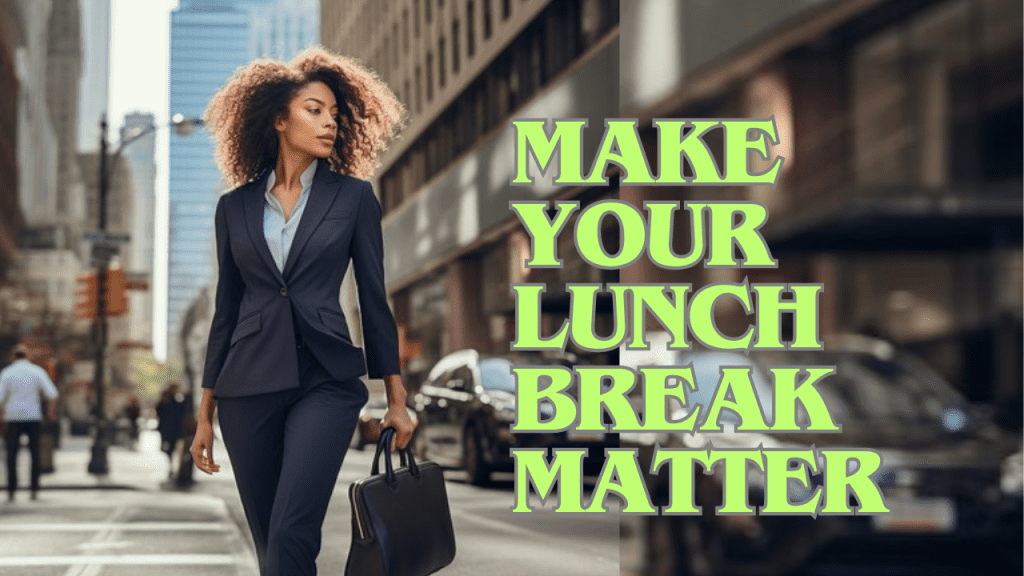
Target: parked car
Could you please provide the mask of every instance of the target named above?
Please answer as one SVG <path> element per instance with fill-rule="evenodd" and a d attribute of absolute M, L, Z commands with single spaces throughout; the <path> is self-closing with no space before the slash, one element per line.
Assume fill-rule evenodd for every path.
<path fill-rule="evenodd" d="M 381 429 L 380 424 L 386 413 L 388 408 L 386 396 L 373 393 L 360 411 L 356 429 L 353 436 L 351 446 L 358 450 L 362 450 L 367 445 L 376 446 L 379 440 Z M 415 421 L 417 417 L 414 411 L 407 407 L 408 414 Z"/>
<path fill-rule="evenodd" d="M 558 364 L 570 367 L 580 362 L 571 356 L 546 357 L 539 354 L 509 355 L 481 355 L 476 350 L 466 349 L 446 355 L 432 368 L 414 399 L 420 425 L 413 441 L 417 457 L 437 462 L 442 466 L 465 469 L 472 484 L 481 485 L 488 483 L 492 471 L 513 470 L 514 463 L 509 449 L 519 447 L 551 447 L 588 448 L 588 454 L 584 461 L 585 472 L 599 470 L 604 460 L 605 447 L 618 447 L 618 434 L 566 432 L 556 433 L 513 433 L 510 428 L 515 419 L 515 381 L 510 368 L 519 365 L 547 365 Z M 541 415 L 546 418 L 553 414 L 549 405 L 541 404 Z"/>
<path fill-rule="evenodd" d="M 870 449 L 881 453 L 882 467 L 874 478 L 891 513 L 882 515 L 820 516 L 717 516 L 714 509 L 721 504 L 721 470 L 706 476 L 698 465 L 694 473 L 696 503 L 703 508 L 700 516 L 647 516 L 646 555 L 651 574 L 784 574 L 810 560 L 844 550 L 889 551 L 863 554 L 843 561 L 879 563 L 916 546 L 917 554 L 948 550 L 952 541 L 958 546 L 1005 541 L 1016 549 L 1016 573 L 1020 573 L 1020 481 L 1006 478 L 1004 462 L 1013 449 L 985 410 L 973 406 L 945 381 L 915 359 L 878 340 L 848 337 L 822 351 L 795 351 L 747 354 L 717 351 L 671 351 L 661 354 L 658 364 L 692 365 L 698 390 L 689 396 L 689 405 L 709 405 L 717 387 L 721 367 L 750 366 L 756 394 L 765 399 L 766 422 L 772 422 L 770 366 L 836 366 L 836 372 L 816 385 L 835 421 L 842 426 L 842 433 L 739 433 L 732 431 L 739 419 L 729 411 L 722 412 L 723 433 L 662 434 L 655 440 L 664 448 L 704 448 L 710 441 L 716 449 L 763 448 L 817 449 L 838 448 Z M 664 473 L 648 478 L 648 487 L 657 504 L 667 504 L 669 478 Z M 805 501 L 823 480 L 821 474 L 812 475 L 809 490 L 790 482 L 790 501 Z M 623 445 L 640 444 L 640 465 L 649 464 L 653 441 L 623 434 Z M 763 486 L 752 478 L 749 496 L 751 507 L 763 504 Z M 690 411 L 688 407 L 673 414 L 678 419 Z M 748 467 L 748 477 L 760 473 Z"/>

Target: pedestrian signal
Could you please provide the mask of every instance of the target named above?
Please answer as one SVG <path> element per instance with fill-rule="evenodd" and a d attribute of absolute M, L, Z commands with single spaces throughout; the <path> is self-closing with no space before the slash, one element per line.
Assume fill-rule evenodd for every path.
<path fill-rule="evenodd" d="M 75 317 L 79 319 L 93 320 L 96 316 L 98 300 L 98 284 L 96 272 L 90 272 L 76 276 L 75 303 Z"/>

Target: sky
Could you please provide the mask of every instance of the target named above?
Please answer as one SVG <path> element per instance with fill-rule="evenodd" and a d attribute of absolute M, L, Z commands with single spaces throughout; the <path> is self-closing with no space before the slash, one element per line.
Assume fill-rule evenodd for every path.
<path fill-rule="evenodd" d="M 111 0 L 110 74 L 109 78 L 108 115 L 109 121 L 108 138 L 114 140 L 126 114 L 135 111 L 153 113 L 158 126 L 166 126 L 169 122 L 169 46 L 170 12 L 178 7 L 178 0 Z M 153 278 L 150 284 L 154 301 L 153 353 L 158 361 L 166 361 L 167 349 L 166 329 L 168 206 L 167 154 L 168 148 L 168 129 L 159 129 L 156 140 L 156 201 L 155 226 L 156 230 L 154 268 Z"/>

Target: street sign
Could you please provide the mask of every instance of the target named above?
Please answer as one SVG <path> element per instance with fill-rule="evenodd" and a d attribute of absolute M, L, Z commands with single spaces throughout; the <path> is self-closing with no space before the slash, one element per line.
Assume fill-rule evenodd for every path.
<path fill-rule="evenodd" d="M 118 255 L 121 251 L 117 246 L 112 246 L 109 244 L 93 244 L 92 249 L 92 257 L 93 265 L 104 265 L 112 259 L 113 257 Z"/>
<path fill-rule="evenodd" d="M 108 244 L 126 243 L 130 242 L 130 234 L 126 233 L 113 233 L 93 231 L 83 232 L 83 239 Z"/>

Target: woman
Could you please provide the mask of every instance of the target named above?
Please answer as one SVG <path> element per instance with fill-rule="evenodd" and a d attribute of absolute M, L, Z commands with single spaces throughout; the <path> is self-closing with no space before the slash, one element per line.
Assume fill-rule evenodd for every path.
<path fill-rule="evenodd" d="M 404 114 L 404 108 L 374 75 L 347 59 L 313 48 L 299 55 L 291 64 L 259 59 L 242 68 L 212 99 L 205 117 L 216 141 L 218 163 L 230 183 L 239 186 L 220 198 L 215 215 L 219 277 L 203 378 L 199 420 L 191 452 L 198 469 L 210 474 L 219 470 L 212 455 L 212 421 L 215 407 L 264 576 L 315 575 L 324 517 L 361 408 L 369 395 L 359 375 L 384 379 L 389 407 L 382 424 L 395 427 L 397 447 L 407 445 L 415 427 L 405 408 L 406 394 L 399 372 L 397 329 L 386 299 L 379 204 L 368 181 L 382 152 Z M 366 353 L 353 346 L 339 302 L 340 285 L 350 260 L 356 275 Z"/>

